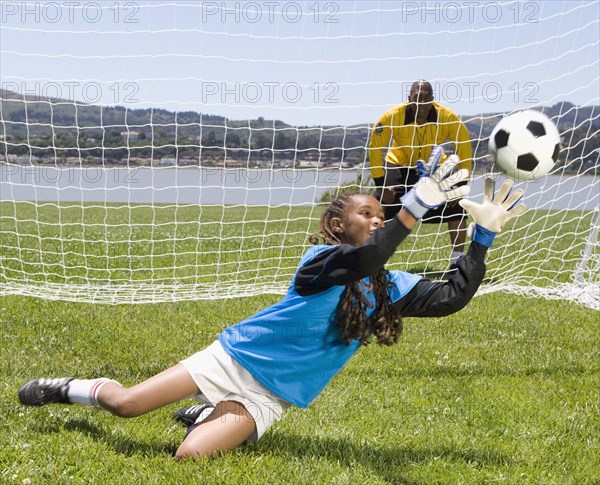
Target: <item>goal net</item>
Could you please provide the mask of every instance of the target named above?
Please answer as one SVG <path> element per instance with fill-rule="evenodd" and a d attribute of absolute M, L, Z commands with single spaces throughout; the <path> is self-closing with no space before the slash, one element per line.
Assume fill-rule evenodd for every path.
<path fill-rule="evenodd" d="M 222 298 L 285 292 L 326 202 L 344 190 L 374 191 L 369 165 L 369 131 L 388 108 L 406 101 L 412 82 L 424 78 L 432 84 L 436 101 L 457 113 L 469 129 L 473 150 L 472 198 L 481 198 L 486 174 L 501 180 L 487 153 L 488 135 L 503 115 L 523 109 L 543 110 L 558 126 L 562 145 L 559 161 L 550 175 L 521 185 L 526 191 L 527 214 L 505 228 L 488 254 L 488 275 L 479 293 L 498 291 L 569 300 L 600 309 L 600 198 L 599 3 L 592 1 L 546 2 L 180 2 L 22 2 L 1 2 L 2 27 L 0 49 L 0 294 L 97 303 L 136 303 Z M 452 249 L 446 225 L 420 224 L 399 248 L 387 267 L 439 277 L 448 265 Z"/>

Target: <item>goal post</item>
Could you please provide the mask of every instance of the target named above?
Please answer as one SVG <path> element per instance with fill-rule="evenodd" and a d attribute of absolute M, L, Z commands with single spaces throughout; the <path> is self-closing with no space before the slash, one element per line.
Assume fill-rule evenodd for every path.
<path fill-rule="evenodd" d="M 226 298 L 285 292 L 326 203 L 344 190 L 375 191 L 369 167 L 369 135 L 377 119 L 390 107 L 405 101 L 413 81 L 424 78 L 432 83 L 436 101 L 457 113 L 469 130 L 474 154 L 471 198 L 481 198 L 486 175 L 502 180 L 486 151 L 490 132 L 503 115 L 524 109 L 537 109 L 548 115 L 560 130 L 562 151 L 551 175 L 518 185 L 525 189 L 528 212 L 503 230 L 488 253 L 488 273 L 479 293 L 498 291 L 572 301 L 600 310 L 600 245 L 598 241 L 600 190 L 599 6 L 597 2 L 338 2 L 23 2 L 2 2 L 0 114 L 0 295 L 23 295 L 57 300 L 121 304 Z M 419 224 L 390 261 L 387 267 L 438 277 L 446 270 L 452 249 L 446 225 Z"/>
<path fill-rule="evenodd" d="M 598 240 L 598 233 L 600 229 L 600 206 L 596 206 L 588 234 L 581 256 L 581 258 L 578 262 L 574 276 L 575 285 L 581 286 L 586 285 L 589 278 L 585 276 L 588 271 L 591 274 L 598 274 L 598 268 L 600 261 L 595 253 L 599 243 Z M 592 284 L 591 290 L 594 289 Z"/>

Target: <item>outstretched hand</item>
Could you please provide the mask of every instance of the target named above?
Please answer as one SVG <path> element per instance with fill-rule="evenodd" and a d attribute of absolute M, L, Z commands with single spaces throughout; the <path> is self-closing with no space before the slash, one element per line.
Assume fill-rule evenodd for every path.
<path fill-rule="evenodd" d="M 524 204 L 515 205 L 522 199 L 524 193 L 523 189 L 517 189 L 510 193 L 514 183 L 511 179 L 506 179 L 494 198 L 495 181 L 489 177 L 485 179 L 485 186 L 483 203 L 477 203 L 471 200 L 463 199 L 459 203 L 464 209 L 468 211 L 473 218 L 476 224 L 493 233 L 499 233 L 504 225 L 510 220 L 523 214 L 527 210 Z"/>
<path fill-rule="evenodd" d="M 464 169 L 455 170 L 460 162 L 460 158 L 456 155 L 451 155 L 445 163 L 440 164 L 442 153 L 441 147 L 434 147 L 427 163 L 418 162 L 419 180 L 413 189 L 403 196 L 402 201 L 405 208 L 417 219 L 421 219 L 428 210 L 439 206 L 449 201 L 461 198 L 468 194 L 470 189 L 468 185 L 457 186 L 460 182 L 468 180 L 469 174 L 468 170 Z"/>

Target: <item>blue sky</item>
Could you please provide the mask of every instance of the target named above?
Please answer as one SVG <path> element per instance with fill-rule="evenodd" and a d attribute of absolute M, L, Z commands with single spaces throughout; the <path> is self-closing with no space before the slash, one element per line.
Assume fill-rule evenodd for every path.
<path fill-rule="evenodd" d="M 65 0 L 53 2 L 1 2 L 2 23 L 0 69 L 3 88 L 109 105 L 119 104 L 132 109 L 151 107 L 222 115 L 234 119 L 263 117 L 300 125 L 344 125 L 372 123 L 389 107 L 405 100 L 413 80 L 423 78 L 432 82 L 437 99 L 464 116 L 487 112 L 504 112 L 567 100 L 580 105 L 600 104 L 599 56 L 600 9 L 598 2 L 560 1 L 491 2 L 477 1 L 431 2 L 419 1 L 391 2 L 264 1 L 250 2 L 115 1 L 95 2 Z"/>

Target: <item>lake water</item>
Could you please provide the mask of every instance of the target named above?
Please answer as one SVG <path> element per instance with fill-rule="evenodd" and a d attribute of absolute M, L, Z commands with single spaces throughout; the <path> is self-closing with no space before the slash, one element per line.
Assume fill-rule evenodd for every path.
<path fill-rule="evenodd" d="M 0 199 L 17 201 L 141 203 L 148 204 L 156 203 L 250 205 L 310 205 L 320 198 L 324 192 L 332 190 L 340 185 L 356 179 L 358 175 L 368 176 L 368 170 L 345 169 L 341 170 L 305 169 L 301 170 L 287 169 L 276 170 L 199 168 L 195 167 L 128 168 L 122 167 L 105 169 L 98 167 L 77 168 L 73 167 L 17 166 L 0 165 Z M 539 180 L 521 184 L 526 191 L 525 203 L 529 208 L 555 209 L 592 210 L 600 204 L 600 177 L 588 176 L 547 176 Z M 483 175 L 475 175 L 470 196 L 478 200 L 483 192 Z"/>

